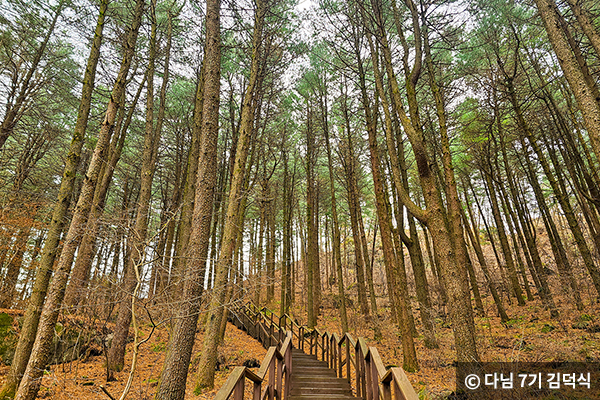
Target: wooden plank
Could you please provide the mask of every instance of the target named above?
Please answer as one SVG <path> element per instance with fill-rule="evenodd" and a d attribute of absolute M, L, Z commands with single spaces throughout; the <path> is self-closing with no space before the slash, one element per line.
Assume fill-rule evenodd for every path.
<path fill-rule="evenodd" d="M 233 371 L 230 375 L 225 383 L 216 395 L 214 400 L 227 400 L 234 390 L 239 380 L 244 378 L 246 367 L 235 367 Z"/>
<path fill-rule="evenodd" d="M 378 352 L 377 348 L 373 347 L 369 347 L 370 352 L 378 374 L 378 380 L 382 378 L 386 375 L 387 372 L 385 367 Z"/>
<path fill-rule="evenodd" d="M 278 350 L 274 346 L 269 348 L 261 366 L 257 374 L 263 381 L 264 379 L 267 371 L 270 365 L 272 360 L 275 356 L 275 352 Z"/>
<path fill-rule="evenodd" d="M 245 377 L 246 377 L 255 383 L 262 383 L 263 379 L 259 376 L 249 369 L 246 369 L 245 373 Z"/>
<path fill-rule="evenodd" d="M 233 395 L 233 400 L 243 400 L 244 394 L 244 387 L 245 379 L 241 379 L 236 383 Z"/>
<path fill-rule="evenodd" d="M 356 345 L 356 346 L 360 347 L 363 356 L 366 357 L 368 353 L 368 347 L 364 338 L 360 337 L 357 342 Z"/>
<path fill-rule="evenodd" d="M 398 367 L 393 367 L 395 368 L 391 368 L 392 373 L 394 376 L 394 383 L 396 391 L 396 400 L 420 400 L 412 385 L 406 376 L 402 368 Z"/>

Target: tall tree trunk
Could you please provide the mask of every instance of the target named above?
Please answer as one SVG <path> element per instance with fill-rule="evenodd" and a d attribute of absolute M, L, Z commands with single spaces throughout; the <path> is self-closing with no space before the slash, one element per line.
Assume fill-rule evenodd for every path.
<path fill-rule="evenodd" d="M 41 314 L 36 338 L 27 367 L 15 398 L 21 400 L 34 400 L 41 383 L 41 377 L 50 355 L 50 348 L 54 332 L 54 326 L 57 320 L 76 249 L 81 239 L 102 165 L 105 159 L 117 114 L 121 105 L 119 101 L 125 88 L 126 79 L 133 57 L 139 29 L 145 4 L 144 0 L 137 0 L 133 20 L 127 36 L 122 63 L 107 108 L 105 117 L 102 123 L 98 139 L 73 216 L 55 271 L 54 277 L 48 291 L 48 295 Z"/>
<path fill-rule="evenodd" d="M 560 65 L 578 104 L 582 114 L 589 136 L 591 144 L 596 156 L 600 158 L 600 103 L 594 98 L 592 88 L 590 88 L 578 63 L 561 28 L 559 11 L 554 0 L 535 0 L 540 15 L 542 19 L 551 44 L 557 56 Z"/>
<path fill-rule="evenodd" d="M 121 371 L 124 364 L 125 348 L 132 318 L 132 303 L 130 299 L 130 294 L 134 293 L 145 262 L 146 255 L 148 223 L 152 190 L 152 186 L 158 154 L 158 147 L 160 140 L 160 123 L 155 128 L 154 107 L 154 81 L 156 54 L 157 26 L 156 15 L 156 0 L 151 0 L 151 31 L 149 41 L 149 62 L 147 70 L 146 109 L 146 115 L 141 172 L 140 193 L 136 210 L 136 218 L 131 237 L 131 254 L 125 267 L 124 290 L 127 295 L 119 305 L 113 340 L 108 353 L 108 369 L 115 371 Z"/>
<path fill-rule="evenodd" d="M 263 246 L 264 236 L 266 225 L 266 197 L 267 199 L 266 187 L 267 183 L 261 184 L 262 188 L 262 198 L 260 199 L 259 210 L 260 216 L 259 220 L 258 235 L 258 242 L 256 267 L 257 269 L 255 273 L 256 284 L 255 285 L 255 304 L 260 307 L 260 297 L 262 289 L 262 281 L 263 259 Z"/>
<path fill-rule="evenodd" d="M 93 90 L 97 63 L 99 59 L 105 16 L 109 4 L 109 0 L 101 0 L 100 7 L 91 48 L 84 75 L 82 94 L 72 140 L 68 151 L 59 189 L 57 202 L 54 206 L 35 281 L 22 325 L 22 330 L 15 351 L 10 370 L 0 393 L 0 398 L 13 397 L 27 365 L 35 339 L 40 316 L 46 295 L 61 235 L 75 185 L 76 175 L 80 160 L 91 103 L 91 98 Z"/>
<path fill-rule="evenodd" d="M 410 323 L 408 297 L 398 292 L 402 289 L 407 294 L 406 279 L 404 274 L 404 282 L 397 282 L 398 266 L 393 243 L 389 211 L 386 201 L 379 154 L 376 137 L 376 130 L 374 114 L 375 106 L 371 109 L 366 90 L 365 74 L 362 68 L 362 63 L 357 47 L 356 54 L 358 63 L 361 94 L 366 120 L 368 135 L 371 167 L 376 198 L 376 207 L 384 254 L 384 263 L 386 267 L 387 284 L 392 306 L 397 312 L 396 318 L 402 333 L 403 357 L 403 366 L 405 370 L 410 371 L 418 370 L 418 364 L 412 336 L 413 330 Z"/>
<path fill-rule="evenodd" d="M 7 109 L 4 115 L 4 118 L 0 127 L 0 150 L 2 149 L 9 136 L 13 133 L 14 129 L 20 118 L 21 112 L 27 101 L 27 98 L 30 94 L 31 81 L 35 74 L 38 66 L 44 54 L 59 17 L 67 1 L 60 1 L 56 7 L 51 23 L 42 41 L 36 51 L 34 57 L 20 86 L 19 93 L 14 104 L 7 104 Z M 101 4 L 101 15 L 103 13 Z M 88 59 L 88 67 L 90 66 Z M 94 66 L 94 74 L 95 72 L 95 64 Z"/>
<path fill-rule="evenodd" d="M 512 292 L 515 296 L 519 305 L 524 306 L 525 302 L 519 282 L 512 254 L 506 233 L 504 222 L 502 218 L 494 183 L 490 174 L 484 172 L 484 177 L 488 188 L 490 201 L 492 208 L 492 213 L 496 224 L 496 228 L 501 246 L 502 252 L 508 273 L 510 281 Z"/>
<path fill-rule="evenodd" d="M 407 0 L 406 3 L 411 11 L 416 53 L 414 66 L 405 68 L 406 84 L 410 118 L 404 112 L 400 90 L 393 67 L 392 55 L 383 26 L 381 3 L 377 1 L 372 4 L 379 30 L 378 37 L 383 53 L 386 72 L 391 85 L 392 100 L 403 127 L 410 141 L 415 158 L 426 207 L 426 212 L 414 204 L 402 187 L 397 188 L 402 201 L 411 214 L 426 224 L 432 236 L 434 247 L 439 260 L 442 281 L 448 295 L 450 316 L 453 328 L 458 361 L 474 361 L 479 360 L 475 339 L 475 330 L 466 270 L 462 264 L 463 259 L 457 258 L 461 253 L 460 247 L 453 238 L 452 229 L 457 230 L 452 224 L 456 223 L 460 225 L 460 220 L 449 222 L 442 201 L 440 190 L 436 184 L 425 141 L 419 120 L 416 96 L 416 87 L 421 69 L 422 47 L 419 17 L 415 4 L 411 1 Z M 451 192 L 457 189 L 455 184 L 448 187 L 449 210 L 453 216 L 457 212 L 457 199 Z M 454 182 L 452 166 L 444 162 L 444 167 L 447 180 L 446 184 Z"/>
<path fill-rule="evenodd" d="M 2 285 L 0 289 L 0 308 L 10 308 L 15 300 L 16 291 L 16 287 L 21 269 L 24 255 L 29 237 L 31 232 L 32 227 L 30 224 L 29 226 L 20 228 L 13 246 L 13 251 L 5 273 L 2 280 Z"/>
<path fill-rule="evenodd" d="M 267 182 L 268 187 L 267 194 L 269 201 L 267 205 L 267 213 L 266 217 L 267 227 L 266 260 L 265 258 L 266 268 L 266 274 L 267 282 L 266 287 L 267 291 L 266 296 L 267 303 L 269 303 L 273 300 L 275 292 L 275 240 L 276 242 L 275 232 L 276 228 L 275 223 L 275 196 L 272 196 L 270 192 L 271 191 L 270 184 Z"/>
<path fill-rule="evenodd" d="M 597 266 L 594 262 L 580 226 L 576 218 L 571 204 L 565 192 L 561 189 L 557 179 L 551 170 L 548 162 L 545 156 L 542 152 L 534 135 L 526 121 L 519 103 L 517 99 L 514 86 L 511 83 L 508 87 L 512 106 L 515 112 L 517 121 L 519 128 L 527 139 L 530 145 L 535 152 L 562 209 L 585 265 L 591 277 L 596 290 L 600 295 L 600 272 Z M 524 139 L 521 144 L 525 146 Z M 589 132 L 590 136 L 593 134 Z M 599 114 L 600 119 L 600 109 Z"/>
<path fill-rule="evenodd" d="M 194 137 L 201 142 L 198 158 L 198 172 L 195 188 L 195 198 L 190 233 L 185 262 L 182 266 L 185 271 L 185 278 L 183 282 L 183 301 L 177 313 L 178 314 L 157 390 L 155 400 L 180 400 L 184 398 L 187 377 L 195 335 L 200 305 L 198 298 L 202 293 L 209 245 L 216 174 L 217 143 L 219 128 L 219 116 L 221 63 L 220 0 L 208 0 L 206 11 L 206 39 L 205 43 L 202 87 L 197 88 L 194 121 Z M 191 177 L 188 169 L 188 191 Z"/>
<path fill-rule="evenodd" d="M 244 186 L 246 175 L 246 167 L 250 141 L 254 129 L 254 120 L 255 112 L 254 101 L 258 89 L 259 72 L 261 57 L 261 41 L 266 9 L 265 1 L 258 0 L 256 4 L 254 29 L 253 33 L 250 75 L 249 82 L 244 95 L 241 114 L 240 130 L 236 149 L 224 227 L 222 232 L 221 245 L 218 258 L 215 264 L 215 280 L 211 295 L 208 318 L 206 326 L 202 352 L 200 358 L 198 375 L 196 383 L 196 391 L 214 387 L 214 377 L 221 322 L 224 312 L 223 308 L 227 292 L 227 274 L 236 248 L 240 218 L 243 211 L 240 202 L 244 195 Z"/>
<path fill-rule="evenodd" d="M 27 274 L 22 284 L 22 288 L 19 295 L 19 300 L 23 301 L 29 297 L 29 283 L 34 276 L 36 271 L 39 264 L 38 257 L 41 251 L 41 247 L 46 234 L 46 230 L 41 230 L 38 234 L 34 244 L 33 251 L 31 257 L 31 261 L 27 268 Z"/>
<path fill-rule="evenodd" d="M 340 309 L 340 316 L 342 328 L 342 335 L 348 331 L 348 325 L 342 268 L 341 251 L 341 244 L 339 224 L 337 209 L 335 187 L 335 181 L 329 134 L 329 129 L 327 117 L 327 106 L 326 97 L 327 93 L 325 91 L 320 98 L 321 112 L 323 116 L 323 127 L 325 138 L 327 153 L 330 189 L 332 217 L 333 247 L 333 265 L 336 271 Z M 360 241 L 358 235 L 355 235 L 355 248 L 358 248 L 360 254 Z M 362 263 L 362 254 L 359 261 Z M 364 281 L 362 289 L 364 293 Z M 357 274 L 358 272 L 358 261 L 357 263 Z M 361 289 L 359 285 L 359 296 Z M 359 259 L 357 252 L 357 262 Z M 365 300 L 364 298 L 366 308 L 366 297 Z M 360 271 L 361 275 L 364 271 Z"/>
<path fill-rule="evenodd" d="M 462 216 L 466 232 L 472 245 L 485 278 L 497 308 L 498 313 L 503 323 L 509 320 L 509 319 L 495 285 L 494 279 L 489 270 L 481 246 L 479 236 L 479 230 L 477 229 L 471 208 L 467 199 L 465 203 L 469 212 L 469 215 L 473 225 L 473 231 L 468 223 L 467 217 L 463 210 Z M 466 192 L 464 197 L 467 198 Z"/>
<path fill-rule="evenodd" d="M 81 299 L 84 291 L 86 289 L 98 238 L 98 232 L 100 225 L 100 221 L 109 187 L 112 181 L 113 174 L 120 157 L 125 144 L 125 140 L 134 112 L 145 82 L 147 77 L 145 76 L 137 91 L 126 119 L 123 123 L 125 115 L 125 107 L 120 107 L 118 121 L 115 126 L 115 131 L 119 134 L 113 138 L 109 150 L 108 161 L 103 165 L 101 174 L 102 178 L 100 182 L 96 187 L 92 206 L 89 214 L 85 231 L 81 244 L 78 249 L 77 255 L 69 283 L 66 290 L 64 303 L 68 306 L 76 307 Z"/>
<path fill-rule="evenodd" d="M 292 235 L 293 213 L 293 192 L 295 180 L 295 169 L 290 178 L 288 155 L 287 150 L 282 149 L 283 156 L 284 170 L 283 199 L 283 242 L 282 273 L 283 277 L 282 284 L 281 315 L 288 313 L 292 305 L 294 288 L 293 272 L 293 239 Z M 281 145 L 284 147 L 285 143 Z"/>
<path fill-rule="evenodd" d="M 316 219 L 315 214 L 318 214 L 315 208 L 316 203 L 315 172 L 315 143 L 310 105 L 308 105 L 307 122 L 307 152 L 306 157 L 307 193 L 306 197 L 307 239 L 307 255 L 305 264 L 307 287 L 307 324 L 309 328 L 314 328 L 317 323 L 318 315 L 315 311 L 317 309 L 315 295 L 315 274 L 319 273 L 318 262 L 319 262 L 318 239 L 318 232 L 316 226 Z"/>
<path fill-rule="evenodd" d="M 177 234 L 178 238 L 175 248 L 175 255 L 171 271 L 170 280 L 175 284 L 174 293 L 174 297 L 178 298 L 182 292 L 184 286 L 183 279 L 186 274 L 185 266 L 189 263 L 185 258 L 187 253 L 195 207 L 196 189 L 200 151 L 202 140 L 200 133 L 202 126 L 205 79 L 205 64 L 203 61 L 198 79 L 198 83 L 195 95 L 195 99 L 193 121 L 194 124 L 188 156 L 186 169 L 185 184 L 180 215 L 181 217 L 177 229 Z"/>

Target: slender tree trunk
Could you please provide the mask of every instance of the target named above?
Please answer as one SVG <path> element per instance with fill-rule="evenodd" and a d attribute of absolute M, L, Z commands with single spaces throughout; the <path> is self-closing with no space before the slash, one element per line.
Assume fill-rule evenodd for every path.
<path fill-rule="evenodd" d="M 386 71 L 391 85 L 392 100 L 403 127 L 410 141 L 415 158 L 426 207 L 426 212 L 414 204 L 402 187 L 397 188 L 402 201 L 411 214 L 426 224 L 432 236 L 434 247 L 440 263 L 441 279 L 448 295 L 450 316 L 452 322 L 458 361 L 474 361 L 479 360 L 475 338 L 475 330 L 466 270 L 460 262 L 465 260 L 460 258 L 461 248 L 453 238 L 452 229 L 458 232 L 453 223 L 460 225 L 460 220 L 449 222 L 442 201 L 440 191 L 436 184 L 419 119 L 416 97 L 416 86 L 421 68 L 422 49 L 419 17 L 415 4 L 411 1 L 406 1 L 412 16 L 416 52 L 415 63 L 412 68 L 405 69 L 406 79 L 406 88 L 409 106 L 410 118 L 404 112 L 400 90 L 394 71 L 391 52 L 383 27 L 381 3 L 376 1 L 373 6 L 379 28 L 378 37 L 383 53 Z M 457 212 L 457 200 L 452 191 L 456 190 L 456 184 L 447 186 L 450 191 L 448 196 L 449 208 L 452 215 Z M 453 167 L 445 162 L 444 167 L 448 184 L 454 182 Z"/>
<path fill-rule="evenodd" d="M 6 272 L 3 277 L 2 281 L 2 285 L 0 289 L 0 308 L 10 308 L 15 300 L 16 292 L 16 287 L 21 269 L 24 255 L 29 237 L 31 232 L 32 227 L 30 224 L 29 226 L 20 228 L 13 246 L 13 252 L 9 261 Z"/>
<path fill-rule="evenodd" d="M 109 150 L 108 161 L 103 165 L 101 174 L 102 178 L 100 182 L 96 187 L 92 206 L 89 214 L 85 231 L 81 244 L 78 249 L 77 255 L 69 283 L 66 290 L 64 303 L 68 306 L 75 307 L 79 304 L 84 291 L 87 286 L 90 271 L 96 248 L 100 223 L 106 197 L 112 180 L 113 174 L 120 157 L 125 144 L 125 138 L 132 120 L 136 105 L 141 94 L 146 78 L 145 76 L 140 85 L 132 103 L 131 108 L 124 122 L 125 112 L 125 106 L 120 107 L 118 121 L 115 126 L 115 131 L 120 134 L 115 136 L 111 142 Z"/>
<path fill-rule="evenodd" d="M 375 246 L 377 227 L 373 227 L 373 247 L 370 258 L 369 255 L 367 237 L 365 233 L 364 223 L 362 211 L 360 206 L 360 202 L 358 202 L 356 209 L 359 226 L 359 230 L 363 256 L 365 264 L 365 272 L 369 294 L 371 312 L 374 316 L 378 316 L 378 308 L 376 300 L 376 294 L 374 286 L 374 280 L 373 273 L 375 257 Z"/>
<path fill-rule="evenodd" d="M 561 29 L 559 11 L 554 0 L 535 0 L 540 15 L 542 19 L 551 44 L 558 58 L 559 63 L 572 90 L 581 111 L 589 136 L 591 144 L 596 156 L 600 158 L 600 103 L 594 98 L 592 89 L 588 86 L 583 73 Z"/>
<path fill-rule="evenodd" d="M 396 319 L 400 326 L 402 334 L 403 356 L 404 360 L 403 365 L 404 369 L 408 371 L 418 370 L 418 363 L 412 335 L 413 330 L 409 322 L 408 296 L 403 296 L 398 292 L 401 288 L 402 282 L 398 283 L 396 279 L 397 269 L 397 261 L 393 245 L 389 212 L 386 202 L 381 173 L 381 166 L 376 138 L 376 129 L 372 111 L 378 107 L 370 107 L 366 89 L 365 75 L 362 66 L 360 55 L 356 54 L 358 63 L 361 94 L 369 139 L 370 159 L 376 198 L 376 206 L 384 254 L 384 261 L 386 268 L 387 283 L 392 306 L 396 308 Z M 402 289 L 406 291 L 406 279 Z"/>
<path fill-rule="evenodd" d="M 205 55 L 203 69 L 203 87 L 197 89 L 194 120 L 194 136 L 201 141 L 198 162 L 198 172 L 195 188 L 195 197 L 189 242 L 187 246 L 186 261 L 182 266 L 186 272 L 183 284 L 183 301 L 179 309 L 159 383 L 155 399 L 160 400 L 182 400 L 185 395 L 186 382 L 200 308 L 198 297 L 202 294 L 210 235 L 216 174 L 217 143 L 219 127 L 219 116 L 221 63 L 220 0 L 207 0 Z M 188 169 L 188 182 L 186 190 L 190 188 L 190 177 Z"/>
<path fill-rule="evenodd" d="M 245 92 L 242 107 L 240 129 L 235 155 L 235 159 L 231 177 L 231 182 L 220 251 L 215 267 L 215 282 L 212 290 L 208 317 L 196 384 L 196 391 L 213 387 L 219 337 L 219 332 L 227 290 L 227 273 L 233 257 L 237 243 L 239 223 L 243 210 L 240 205 L 240 201 L 244 195 L 243 191 L 246 174 L 247 159 L 250 142 L 254 127 L 255 108 L 253 104 L 258 87 L 261 43 L 265 14 L 265 2 L 258 0 L 256 4 L 255 21 L 252 44 L 252 59 L 249 82 Z"/>
<path fill-rule="evenodd" d="M 124 365 L 125 348 L 132 318 L 132 303 L 129 297 L 139 283 L 137 278 L 142 272 L 146 256 L 148 223 L 152 190 L 152 186 L 156 165 L 161 132 L 155 128 L 154 107 L 154 79 L 156 55 L 157 26 L 156 17 L 156 0 L 151 0 L 151 29 L 149 45 L 149 62 L 147 71 L 146 110 L 146 115 L 144 141 L 142 157 L 140 193 L 136 210 L 136 218 L 131 237 L 131 254 L 125 267 L 124 290 L 127 295 L 123 301 L 119 304 L 118 315 L 115 325 L 114 335 L 111 346 L 108 352 L 108 368 L 115 371 L 121 371 Z M 159 123 L 156 128 L 160 129 Z"/>
<path fill-rule="evenodd" d="M 175 285 L 174 292 L 174 297 L 178 298 L 183 290 L 184 285 L 182 282 L 186 272 L 184 267 L 189 264 L 185 258 L 188 248 L 193 216 L 195 208 L 196 188 L 200 150 L 202 139 L 200 135 L 202 125 L 205 79 L 205 63 L 203 62 L 198 79 L 198 83 L 195 95 L 194 116 L 194 129 L 188 154 L 185 183 L 181 211 L 181 218 L 178 225 L 177 232 L 178 239 L 176 243 L 175 254 L 171 271 L 170 280 Z"/>
<path fill-rule="evenodd" d="M 15 398 L 21 400 L 34 400 L 41 384 L 41 377 L 50 355 L 50 348 L 54 332 L 54 326 L 57 320 L 76 249 L 79 244 L 90 208 L 102 164 L 104 163 L 118 110 L 121 105 L 119 101 L 125 88 L 126 79 L 133 56 L 144 7 L 144 0 L 137 0 L 133 21 L 128 33 L 121 65 L 101 127 L 98 139 L 73 216 L 69 229 L 64 240 L 63 248 L 55 270 L 54 277 L 48 291 L 48 295 L 40 317 L 38 331 L 28 364 Z"/>
<path fill-rule="evenodd" d="M 516 97 L 515 89 L 511 84 L 508 89 L 511 97 L 511 102 L 516 115 L 518 126 L 528 141 L 537 156 L 547 178 L 553 190 L 566 218 L 578 248 L 597 292 L 600 293 L 600 272 L 597 266 L 594 262 L 580 226 L 574 214 L 572 206 L 565 192 L 561 190 L 559 183 L 552 171 L 548 162 L 541 150 L 538 143 L 528 125 Z M 523 139 L 521 144 L 525 146 Z"/>
<path fill-rule="evenodd" d="M 0 129 L 0 150 L 2 149 L 7 139 L 13 133 L 14 129 L 20 118 L 21 112 L 27 101 L 27 98 L 30 94 L 31 83 L 40 62 L 45 53 L 46 48 L 53 33 L 58 19 L 62 12 L 65 5 L 66 1 L 60 1 L 56 7 L 53 18 L 47 31 L 35 54 L 35 55 L 20 86 L 19 93 L 15 100 L 14 104 L 8 104 Z M 102 5 L 101 7 L 101 15 L 102 13 Z M 88 66 L 90 65 L 88 60 Z"/>
<path fill-rule="evenodd" d="M 255 304 L 260 307 L 260 298 L 262 287 L 263 254 L 263 244 L 266 221 L 266 183 L 262 190 L 262 197 L 260 200 L 259 210 L 260 216 L 259 223 L 258 242 L 256 268 L 255 277 L 256 281 L 255 286 Z"/>
<path fill-rule="evenodd" d="M 293 272 L 293 233 L 292 229 L 293 207 L 293 192 L 295 177 L 295 170 L 290 178 L 288 155 L 287 151 L 283 149 L 284 176 L 283 197 L 283 243 L 282 272 L 283 276 L 282 283 L 281 315 L 288 313 L 292 305 L 294 288 Z"/>
<path fill-rule="evenodd" d="M 518 279 L 514 262 L 508 241 L 504 225 L 499 206 L 495 188 L 492 179 L 488 173 L 484 173 L 489 193 L 490 201 L 492 208 L 492 212 L 496 225 L 498 236 L 500 242 L 505 264 L 508 271 L 512 292 L 516 297 L 517 301 L 520 306 L 524 306 L 525 302 Z"/>
<path fill-rule="evenodd" d="M 46 230 L 41 230 L 38 234 L 34 244 L 33 251 L 31 257 L 31 261 L 27 268 L 27 274 L 22 284 L 22 288 L 18 298 L 23 301 L 29 297 L 29 283 L 35 275 L 35 273 L 39 264 L 38 257 L 41 251 L 41 247 L 46 234 Z"/>
<path fill-rule="evenodd" d="M 312 127 L 312 113 L 308 105 L 307 122 L 307 153 L 306 157 L 307 167 L 306 166 L 307 176 L 306 214 L 307 222 L 307 255 L 305 265 L 307 283 L 305 286 L 307 290 L 307 324 L 309 328 L 314 328 L 317 323 L 318 314 L 315 311 L 317 302 L 315 298 L 315 279 L 314 275 L 319 272 L 318 263 L 318 233 L 316 230 L 315 216 L 316 212 L 315 207 L 316 202 L 315 183 L 315 144 L 314 135 Z"/>
<path fill-rule="evenodd" d="M 25 314 L 21 331 L 9 373 L 0 392 L 0 398 L 13 397 L 27 365 L 35 339 L 40 316 L 46 295 L 61 235 L 65 222 L 72 195 L 74 190 L 77 170 L 79 165 L 91 103 L 91 99 L 95 78 L 96 68 L 100 53 L 105 16 L 109 1 L 103 0 L 100 4 L 100 8 L 91 49 L 84 75 L 82 94 L 72 140 L 68 151 L 60 185 L 57 202 L 54 206 L 36 277 L 31 296 Z"/>
<path fill-rule="evenodd" d="M 321 110 L 323 117 L 324 130 L 327 153 L 329 176 L 332 215 L 333 247 L 333 264 L 336 271 L 340 309 L 340 316 L 342 328 L 342 335 L 348 331 L 348 323 L 346 309 L 346 302 L 344 290 L 344 285 L 342 269 L 340 233 L 335 190 L 335 181 L 329 134 L 329 128 L 327 118 L 327 109 L 326 96 L 326 92 L 321 95 Z M 355 235 L 355 248 L 360 249 L 359 237 Z M 362 263 L 362 254 L 359 261 Z M 359 259 L 358 252 L 357 254 L 357 262 Z M 358 272 L 358 261 L 357 263 L 357 274 Z M 359 295 L 361 288 L 359 285 Z M 353 215 L 351 210 L 351 216 Z M 365 301 L 366 308 L 366 298 Z"/>
<path fill-rule="evenodd" d="M 267 303 L 270 303 L 274 298 L 275 290 L 274 292 L 275 282 L 275 232 L 276 228 L 275 223 L 275 208 L 274 204 L 276 196 L 272 198 L 270 185 L 267 183 L 268 186 L 267 195 L 269 199 L 266 217 L 267 227 L 266 261 L 266 274 L 267 282 L 266 287 L 267 291 L 266 295 Z"/>
<path fill-rule="evenodd" d="M 467 234 L 472 245 L 485 278 L 497 308 L 498 313 L 503 323 L 509 320 L 509 318 L 502 303 L 501 299 L 497 291 L 494 279 L 489 270 L 480 243 L 478 230 L 476 227 L 471 208 L 467 199 L 465 202 L 473 225 L 473 232 L 468 223 L 467 218 L 463 210 L 462 216 Z"/>

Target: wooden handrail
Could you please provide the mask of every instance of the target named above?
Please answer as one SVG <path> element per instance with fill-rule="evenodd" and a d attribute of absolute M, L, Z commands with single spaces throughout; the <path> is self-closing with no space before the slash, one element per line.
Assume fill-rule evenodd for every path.
<path fill-rule="evenodd" d="M 268 320 L 249 306 L 236 307 L 230 314 L 230 318 L 235 325 L 245 330 L 252 336 L 259 340 L 266 348 L 268 339 L 269 348 L 257 374 L 246 367 L 236 367 L 216 395 L 214 400 L 227 400 L 233 395 L 233 400 L 243 400 L 245 378 L 249 379 L 253 384 L 252 400 L 276 399 L 281 400 L 287 398 L 289 394 L 292 365 L 292 331 L 282 329 L 279 325 L 274 323 L 272 317 Z M 262 385 L 265 381 L 267 385 L 263 392 Z M 273 334 L 276 328 L 278 337 Z M 286 336 L 281 342 L 282 334 Z M 282 391 L 285 383 L 285 392 Z M 267 327 L 267 321 L 271 322 Z M 272 346 L 273 342 L 277 345 Z"/>
<path fill-rule="evenodd" d="M 233 394 L 235 400 L 243 400 L 244 382 L 247 377 L 254 385 L 253 400 L 287 399 L 289 390 L 289 379 L 292 373 L 291 351 L 295 338 L 299 349 L 304 351 L 308 347 L 308 354 L 314 354 L 335 370 L 338 377 L 346 378 L 350 384 L 353 380 L 356 394 L 366 400 L 418 400 L 418 396 L 406 376 L 403 369 L 398 367 L 386 369 L 376 348 L 368 346 L 366 340 L 360 336 L 356 341 L 348 332 L 340 337 L 336 334 L 299 324 L 287 314 L 279 316 L 265 307 L 259 308 L 250 302 L 237 308 L 230 314 L 233 322 L 259 340 L 268 351 L 257 374 L 244 367 L 237 367 L 214 399 L 219 400 L 226 400 Z M 268 385 L 264 392 L 261 391 L 261 385 L 268 380 Z M 281 392 L 285 377 L 285 393 Z M 291 322 L 288 330 L 287 321 Z"/>
<path fill-rule="evenodd" d="M 311 329 L 304 325 L 299 324 L 287 314 L 278 317 L 275 313 L 265 307 L 259 308 L 250 302 L 240 309 L 247 310 L 264 331 L 263 344 L 266 340 L 279 342 L 272 334 L 286 332 L 286 342 L 288 337 L 290 346 L 296 338 L 298 348 L 327 362 L 330 367 L 335 370 L 338 377 L 346 378 L 353 385 L 357 395 L 362 397 L 366 400 L 418 400 L 418 396 L 406 376 L 403 369 L 399 367 L 386 369 L 376 348 L 368 346 L 366 340 L 360 336 L 356 341 L 348 332 L 341 336 L 317 328 Z M 290 330 L 282 328 L 282 321 L 291 321 Z"/>

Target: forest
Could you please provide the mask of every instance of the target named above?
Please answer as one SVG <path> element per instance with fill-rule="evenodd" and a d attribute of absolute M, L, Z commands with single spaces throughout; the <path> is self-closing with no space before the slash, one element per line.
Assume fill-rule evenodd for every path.
<path fill-rule="evenodd" d="M 242 305 L 252 304 L 266 316 L 288 316 L 311 333 L 320 330 L 359 336 L 378 349 L 386 367 L 401 367 L 420 399 L 447 398 L 454 393 L 456 363 L 501 361 L 600 362 L 600 2 L 591 0 L 103 0 L 0 0 L 0 399 L 213 399 L 234 366 L 266 354 L 256 341 L 228 323 Z"/>

